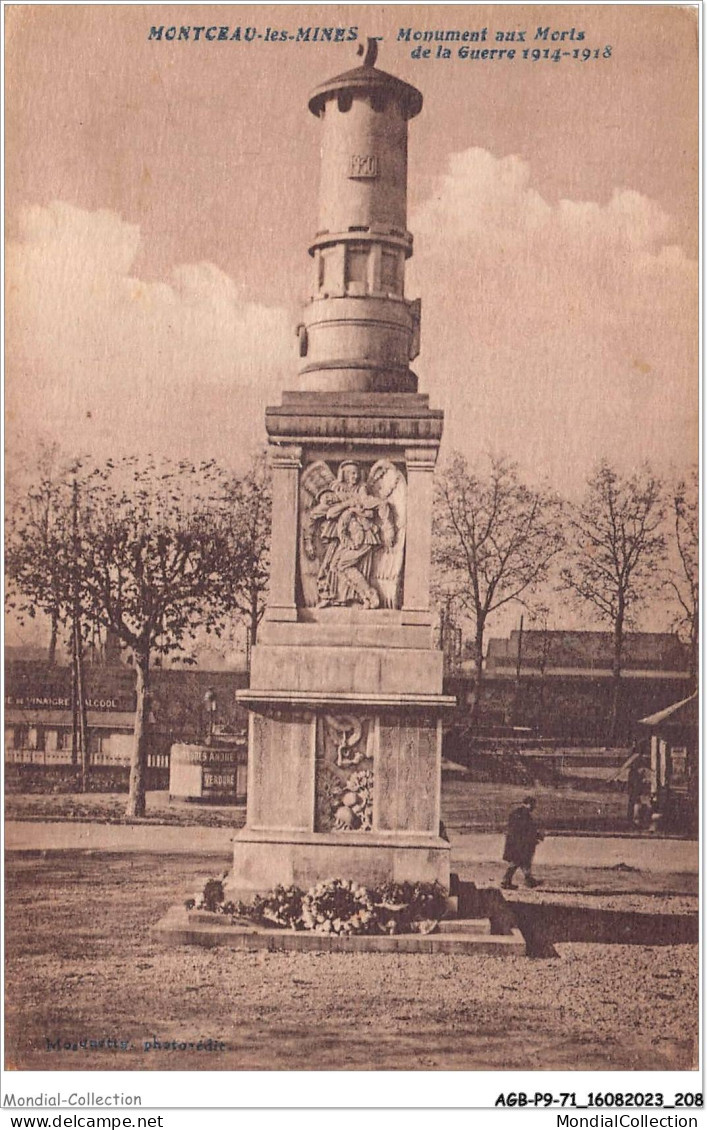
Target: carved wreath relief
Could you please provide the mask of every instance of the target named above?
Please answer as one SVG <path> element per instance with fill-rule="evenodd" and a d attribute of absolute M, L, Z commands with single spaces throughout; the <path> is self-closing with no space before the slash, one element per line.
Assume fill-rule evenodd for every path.
<path fill-rule="evenodd" d="M 372 741 L 373 737 L 372 719 L 351 715 L 328 715 L 318 719 L 316 774 L 316 831 L 361 832 L 370 831 L 372 827 L 374 778 Z"/>
<path fill-rule="evenodd" d="M 306 607 L 359 606 L 367 609 L 400 607 L 400 591 L 405 539 L 406 511 L 406 482 L 400 470 L 386 458 L 372 464 L 366 478 L 362 465 L 352 460 L 342 460 L 335 473 L 325 461 L 312 462 L 303 472 L 301 482 L 300 574 L 304 603 Z"/>

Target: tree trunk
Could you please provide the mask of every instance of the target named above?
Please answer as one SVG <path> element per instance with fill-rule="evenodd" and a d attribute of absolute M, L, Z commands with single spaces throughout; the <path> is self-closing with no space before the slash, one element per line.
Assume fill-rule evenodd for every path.
<path fill-rule="evenodd" d="M 78 763 L 79 739 L 79 703 L 77 679 L 76 646 L 76 634 L 72 627 L 71 638 L 72 660 L 71 671 L 72 675 L 71 690 L 72 727 L 71 744 L 71 763 L 74 768 Z"/>
<path fill-rule="evenodd" d="M 87 792 L 90 767 L 90 758 L 85 689 L 83 666 L 83 651 L 80 622 L 76 616 L 74 621 L 76 697 L 81 756 L 81 792 Z"/>
<path fill-rule="evenodd" d="M 51 615 L 51 632 L 48 653 L 48 664 L 53 667 L 56 662 L 56 654 L 58 638 L 58 614 L 54 610 Z"/>
<path fill-rule="evenodd" d="M 256 645 L 258 627 L 258 595 L 255 591 L 251 596 L 250 622 L 249 625 L 249 651 Z"/>
<path fill-rule="evenodd" d="M 512 725 L 516 726 L 520 725 L 520 711 L 522 688 L 522 652 L 523 636 L 524 616 L 521 614 L 519 627 L 518 646 L 516 662 L 516 676 L 513 705 L 512 718 Z"/>
<path fill-rule="evenodd" d="M 618 736 L 620 712 L 622 661 L 624 618 L 624 609 L 620 606 L 614 624 L 613 642 L 612 681 L 612 693 L 611 712 L 608 731 L 608 739 L 610 744 L 616 744 Z"/>
<path fill-rule="evenodd" d="M 149 653 L 141 655 L 135 653 L 136 677 L 136 709 L 134 735 L 134 744 L 130 774 L 128 801 L 125 814 L 130 817 L 140 817 L 145 815 L 146 803 L 146 785 L 149 733 L 150 707 L 150 682 Z"/>
<path fill-rule="evenodd" d="M 481 706 L 481 699 L 483 679 L 483 651 L 484 627 L 477 624 L 474 649 L 475 677 L 469 712 L 469 729 L 475 733 L 477 729 Z"/>
<path fill-rule="evenodd" d="M 690 671 L 692 687 L 695 691 L 699 689 L 699 616 L 696 608 L 691 622 L 690 645 Z"/>

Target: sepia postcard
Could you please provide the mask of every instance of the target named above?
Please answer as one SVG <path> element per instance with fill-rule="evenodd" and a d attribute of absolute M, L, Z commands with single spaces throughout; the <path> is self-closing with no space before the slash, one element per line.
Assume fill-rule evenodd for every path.
<path fill-rule="evenodd" d="M 699 1080 L 699 728 L 698 477 L 699 5 L 669 4 L 13 4 L 5 4 L 5 966 L 3 1102 L 14 1114 L 139 1115 L 139 1107 L 411 1105 L 547 1110 L 550 1125 L 616 1125 L 614 1106 L 696 1127 L 703 1100 Z M 339 1075 L 314 1099 L 306 1078 L 365 1071 L 366 1100 Z M 269 1101 L 262 1083 L 272 1071 L 288 1083 Z M 196 1096 L 193 1071 L 217 1080 Z"/>

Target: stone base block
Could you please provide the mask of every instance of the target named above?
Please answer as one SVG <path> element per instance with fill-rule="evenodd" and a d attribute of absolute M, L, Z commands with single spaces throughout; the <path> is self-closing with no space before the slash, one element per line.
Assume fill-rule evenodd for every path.
<path fill-rule="evenodd" d="M 380 639 L 378 647 L 301 646 L 258 645 L 253 650 L 251 660 L 250 689 L 256 691 L 263 689 L 313 693 L 321 691 L 376 694 L 441 694 L 443 682 L 443 653 L 427 648 L 385 648 L 385 628 L 382 624 L 378 628 Z"/>
<path fill-rule="evenodd" d="M 411 392 L 374 391 L 369 371 L 365 378 L 368 391 L 343 390 L 315 391 L 302 389 L 282 392 L 282 405 L 267 407 L 265 419 L 267 432 L 272 441 L 305 442 L 313 447 L 319 444 L 330 446 L 333 440 L 344 441 L 348 444 L 369 446 L 373 437 L 379 442 L 384 439 L 393 447 L 416 445 L 438 448 L 443 428 L 443 412 L 437 409 L 430 409 L 428 395 Z"/>
<path fill-rule="evenodd" d="M 287 622 L 279 610 L 267 611 L 259 632 L 257 650 L 272 646 L 279 647 L 381 647 L 383 641 L 387 649 L 399 649 L 432 650 L 432 630 L 429 613 L 406 613 L 395 611 L 370 612 L 368 621 L 356 614 L 357 610 L 339 609 L 304 610 L 299 614 L 297 622 Z"/>
<path fill-rule="evenodd" d="M 441 934 L 468 934 L 491 935 L 491 926 L 489 918 L 474 918 L 470 919 L 450 918 L 448 919 L 443 919 L 439 924 L 438 928 Z"/>
<path fill-rule="evenodd" d="M 423 953 L 492 954 L 498 956 L 523 956 L 526 952 L 525 940 L 519 930 L 515 928 L 509 935 L 496 935 L 479 932 L 471 922 L 469 931 L 450 933 L 383 935 L 366 935 L 345 937 L 279 929 L 263 929 L 247 926 L 236 926 L 220 921 L 208 922 L 198 919 L 181 907 L 175 906 L 154 926 L 152 932 L 161 941 L 168 944 L 188 944 L 209 947 L 222 946 L 245 951 L 264 950 L 272 952 L 310 952 Z"/>
<path fill-rule="evenodd" d="M 246 900 L 256 893 L 264 893 L 279 885 L 294 885 L 306 890 L 321 880 L 329 878 L 352 879 L 370 888 L 387 881 L 411 881 L 438 882 L 448 891 L 450 883 L 450 844 L 437 836 L 380 835 L 336 833 L 301 833 L 251 830 L 246 828 L 236 835 L 234 842 L 234 869 L 224 884 L 227 898 Z"/>

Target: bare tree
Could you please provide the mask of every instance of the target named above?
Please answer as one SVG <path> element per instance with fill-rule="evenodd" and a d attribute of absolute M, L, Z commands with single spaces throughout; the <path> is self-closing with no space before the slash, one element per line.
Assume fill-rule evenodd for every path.
<path fill-rule="evenodd" d="M 27 469 L 26 481 L 13 481 L 7 496 L 6 553 L 5 557 L 7 586 L 5 596 L 6 608 L 16 614 L 20 623 L 46 615 L 50 626 L 48 663 L 55 664 L 59 631 L 67 622 L 71 613 L 71 603 L 62 600 L 62 579 L 66 563 L 63 558 L 68 546 L 71 517 L 71 490 L 69 465 L 62 456 L 57 445 L 43 444 L 38 449 L 34 466 Z"/>
<path fill-rule="evenodd" d="M 84 637 L 96 631 L 96 625 L 82 607 L 75 574 L 77 524 L 76 494 L 77 486 L 74 470 L 61 455 L 57 445 L 39 445 L 35 466 L 23 488 L 18 481 L 13 484 L 13 497 L 9 510 L 6 546 L 6 607 L 16 613 L 20 622 L 43 613 L 50 621 L 49 664 L 55 664 L 59 628 L 71 625 L 72 677 L 72 764 L 76 763 L 80 751 L 82 792 L 88 789 L 89 765 L 88 729 L 83 669 Z M 74 576 L 74 584 L 67 584 L 68 576 Z"/>
<path fill-rule="evenodd" d="M 227 521 L 232 567 L 223 577 L 225 606 L 235 610 L 246 625 L 248 654 L 256 643 L 258 628 L 265 610 L 270 570 L 271 501 L 271 481 L 266 455 L 261 452 L 255 455 L 246 474 L 240 477 L 231 477 L 226 484 Z"/>
<path fill-rule="evenodd" d="M 226 518 L 227 508 L 223 475 L 212 462 L 194 466 L 187 462 L 161 464 L 129 458 L 116 463 L 110 462 L 83 473 L 79 490 L 75 558 L 64 582 L 68 592 L 77 585 L 82 607 L 132 651 L 136 672 L 137 704 L 127 812 L 128 816 L 144 816 L 151 701 L 151 663 L 154 657 L 178 654 L 199 627 L 215 627 L 228 609 L 223 577 L 233 567 Z"/>
<path fill-rule="evenodd" d="M 612 676 L 612 704 L 607 737 L 610 742 L 617 738 L 625 630 L 632 623 L 637 606 L 657 590 L 665 554 L 663 486 L 647 466 L 629 477 L 623 477 L 605 461 L 601 461 L 588 480 L 583 500 L 569 509 L 569 539 L 566 562 L 561 574 L 563 589 L 572 591 L 581 603 L 591 605 L 611 625 L 613 637 Z"/>
<path fill-rule="evenodd" d="M 533 630 L 539 638 L 538 668 L 539 674 L 538 713 L 540 721 L 542 720 L 545 707 L 546 681 L 547 672 L 552 650 L 552 630 L 550 626 L 551 610 L 548 604 L 540 602 L 530 608 L 530 620 Z"/>
<path fill-rule="evenodd" d="M 483 679 L 484 640 L 489 616 L 512 601 L 525 605 L 527 599 L 547 578 L 550 566 L 563 544 L 560 499 L 548 489 L 534 489 L 521 482 L 517 465 L 505 458 L 489 457 L 488 472 L 482 476 L 471 470 L 462 455 L 456 453 L 436 481 L 433 556 L 437 569 L 435 595 L 451 598 L 474 622 L 475 688 L 470 710 L 470 726 L 476 726 Z"/>
<path fill-rule="evenodd" d="M 549 605 L 540 602 L 530 610 L 530 618 L 534 631 L 540 635 L 539 671 L 542 680 L 544 680 L 551 652 L 552 640 L 550 625 L 550 615 L 551 611 Z"/>
<path fill-rule="evenodd" d="M 678 633 L 688 643 L 690 658 L 690 673 L 696 681 L 699 668 L 699 487 L 698 472 L 695 467 L 690 474 L 676 484 L 671 492 L 669 517 L 671 530 L 670 549 L 676 560 L 668 578 L 668 585 L 680 607 L 675 626 Z"/>

